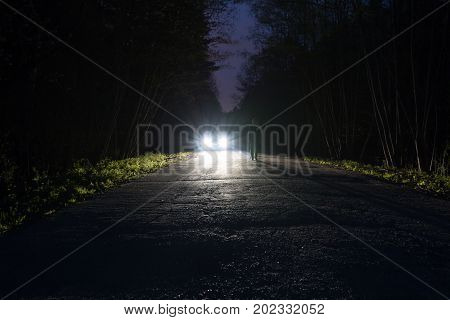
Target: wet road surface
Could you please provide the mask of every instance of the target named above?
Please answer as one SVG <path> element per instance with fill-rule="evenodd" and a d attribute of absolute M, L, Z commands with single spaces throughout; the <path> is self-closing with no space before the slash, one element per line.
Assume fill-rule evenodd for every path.
<path fill-rule="evenodd" d="M 190 299 L 337 299 L 439 299 L 450 295 L 450 202 L 418 193 L 401 186 L 386 183 L 354 173 L 311 165 L 311 176 L 297 171 L 300 167 L 308 174 L 304 163 L 279 157 L 263 156 L 256 162 L 249 160 L 247 154 L 233 153 L 199 154 L 190 160 L 177 163 L 155 173 L 84 202 L 60 211 L 53 216 L 28 225 L 0 238 L 0 295 L 5 296 L 56 262 L 54 266 L 13 293 L 7 298 L 27 298 Z"/>

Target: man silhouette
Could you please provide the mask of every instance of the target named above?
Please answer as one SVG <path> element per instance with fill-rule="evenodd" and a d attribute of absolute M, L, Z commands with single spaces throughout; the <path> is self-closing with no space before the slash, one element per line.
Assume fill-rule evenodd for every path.
<path fill-rule="evenodd" d="M 253 117 L 252 121 L 252 125 L 251 128 L 249 132 L 249 146 L 251 157 L 251 159 L 256 161 L 257 159 L 257 132 L 256 121 Z"/>

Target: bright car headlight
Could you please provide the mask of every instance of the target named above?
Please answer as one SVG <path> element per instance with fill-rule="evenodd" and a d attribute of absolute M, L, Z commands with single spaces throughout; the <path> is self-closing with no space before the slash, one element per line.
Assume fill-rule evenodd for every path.
<path fill-rule="evenodd" d="M 228 141 L 227 137 L 223 136 L 219 138 L 218 143 L 219 147 L 222 148 L 227 148 L 228 146 Z"/>
<path fill-rule="evenodd" d="M 212 137 L 210 136 L 204 136 L 203 139 L 203 145 L 209 148 L 211 148 L 213 145 Z"/>

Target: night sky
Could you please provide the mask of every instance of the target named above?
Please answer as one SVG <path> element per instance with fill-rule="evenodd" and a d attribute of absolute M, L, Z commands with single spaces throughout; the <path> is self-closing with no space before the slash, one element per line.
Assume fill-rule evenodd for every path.
<path fill-rule="evenodd" d="M 251 12 L 250 7 L 246 4 L 233 4 L 234 13 L 232 23 L 232 28 L 230 32 L 232 43 L 230 44 L 218 46 L 219 51 L 228 52 L 229 56 L 222 63 L 222 67 L 214 75 L 218 91 L 219 100 L 224 111 L 231 111 L 234 107 L 236 103 L 236 99 L 234 98 L 239 92 L 237 91 L 238 81 L 238 76 L 246 59 L 243 54 L 255 51 L 252 41 L 248 38 L 252 29 L 255 24 L 255 19 Z"/>

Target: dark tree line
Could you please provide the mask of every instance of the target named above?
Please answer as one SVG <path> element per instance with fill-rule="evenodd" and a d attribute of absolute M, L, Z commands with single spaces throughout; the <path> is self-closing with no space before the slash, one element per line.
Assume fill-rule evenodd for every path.
<path fill-rule="evenodd" d="M 106 157 L 123 158 L 134 154 L 136 127 L 137 123 L 179 122 L 73 51 L 0 4 L 0 87 L 3 92 L 0 96 L 1 124 L 0 135 L 3 153 L 8 151 L 8 156 L 26 171 L 35 166 L 43 168 L 63 168 L 76 159 L 87 158 L 93 161 Z M 135 0 L 131 1 L 109 0 L 82 1 L 69 0 L 60 2 L 32 1 L 14 1 L 11 5 L 123 80 L 185 121 L 191 123 L 206 115 L 213 117 L 220 113 L 220 107 L 215 95 L 211 75 L 216 67 L 208 49 L 211 44 L 221 39 L 209 37 L 211 30 L 218 27 L 214 22 L 214 18 L 224 6 L 224 0 Z"/>
<path fill-rule="evenodd" d="M 449 5 L 436 13 L 289 111 L 272 121 L 276 123 L 313 123 L 313 130 L 308 149 L 309 155 L 317 155 L 340 159 L 353 159 L 392 166 L 412 166 L 420 170 L 448 172 L 450 147 L 450 49 Z M 425 15 L 445 2 L 437 0 L 417 1 L 383 0 L 297 0 L 293 1 L 253 0 L 252 4 L 258 23 L 254 37 L 259 46 L 259 53 L 251 57 L 241 81 L 242 101 L 230 117 L 242 121 L 255 117 L 263 123 Z"/>

